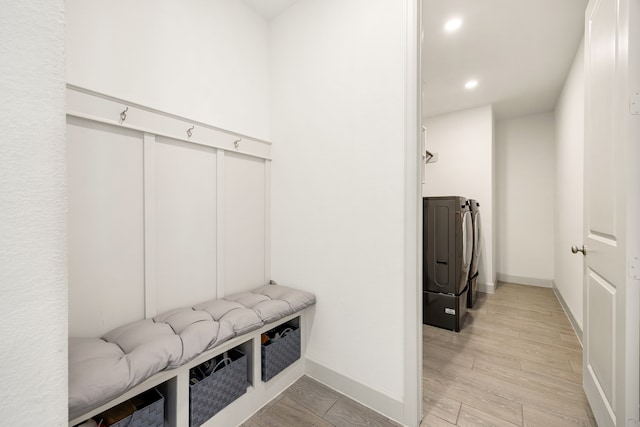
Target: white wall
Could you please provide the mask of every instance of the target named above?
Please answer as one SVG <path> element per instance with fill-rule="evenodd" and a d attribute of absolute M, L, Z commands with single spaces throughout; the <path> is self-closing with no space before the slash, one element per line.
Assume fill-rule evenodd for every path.
<path fill-rule="evenodd" d="M 66 82 L 99 92 L 254 137 L 268 139 L 268 27 L 266 22 L 241 0 L 187 0 L 178 2 L 169 0 L 143 0 L 132 2 L 124 0 L 99 1 L 67 0 L 66 5 Z"/>
<path fill-rule="evenodd" d="M 438 154 L 438 162 L 426 164 L 426 181 L 423 187 L 423 196 L 461 196 L 476 200 L 480 203 L 482 235 L 481 241 L 482 247 L 478 281 L 480 290 L 492 291 L 495 284 L 495 268 L 493 235 L 494 229 L 493 146 L 493 115 L 491 105 L 470 109 L 429 118 L 425 121 L 426 133 L 426 146 L 429 151 Z"/>
<path fill-rule="evenodd" d="M 496 140 L 497 228 L 497 273 L 500 280 L 513 281 L 520 283 L 551 286 L 554 272 L 554 179 L 555 175 L 554 134 L 554 114 L 550 112 L 498 121 L 496 128 Z M 571 214 L 575 215 L 575 207 Z"/>
<path fill-rule="evenodd" d="M 4 2 L 0 14 L 0 90 L 3 98 L 0 107 L 0 124 L 2 131 L 0 151 L 0 309 L 2 320 L 0 331 L 0 377 L 2 381 L 0 392 L 0 424 L 8 426 L 67 425 L 67 351 L 66 324 L 67 311 L 65 249 L 64 102 L 64 6 L 62 1 L 35 0 L 28 2 Z"/>
<path fill-rule="evenodd" d="M 272 91 L 271 118 L 274 160 L 272 174 L 272 276 L 280 282 L 315 292 L 318 300 L 307 353 L 307 359 L 398 401 L 403 400 L 403 302 L 404 192 L 406 20 L 405 2 L 354 0 L 301 0 L 272 22 L 270 83 Z"/>
<path fill-rule="evenodd" d="M 584 46 L 582 42 L 579 47 L 555 109 L 556 135 L 556 147 L 555 152 L 556 162 L 555 221 L 555 268 L 554 283 L 579 326 L 583 326 L 583 257 L 572 254 L 569 249 L 572 245 L 579 245 L 583 240 L 583 205 L 584 167 L 583 163 L 584 153 Z"/>

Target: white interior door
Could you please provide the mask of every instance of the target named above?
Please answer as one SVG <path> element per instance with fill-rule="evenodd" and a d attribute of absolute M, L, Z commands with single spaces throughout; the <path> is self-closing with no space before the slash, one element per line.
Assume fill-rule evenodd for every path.
<path fill-rule="evenodd" d="M 629 181 L 627 173 L 630 166 L 628 158 L 631 141 L 629 105 L 629 4 L 636 0 L 591 0 L 586 12 L 585 71 L 586 90 L 584 243 L 586 247 L 584 287 L 584 335 L 583 368 L 585 392 L 600 427 L 633 425 L 629 421 L 638 418 L 638 343 L 637 320 L 638 303 L 634 282 L 627 277 L 627 261 L 630 250 L 629 242 L 637 215 L 629 215 L 630 190 L 638 185 Z"/>

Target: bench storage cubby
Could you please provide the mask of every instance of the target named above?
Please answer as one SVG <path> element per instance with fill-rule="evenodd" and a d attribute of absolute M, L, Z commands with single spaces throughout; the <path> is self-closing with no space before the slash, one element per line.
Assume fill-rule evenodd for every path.
<path fill-rule="evenodd" d="M 287 367 L 300 358 L 301 354 L 301 341 L 299 323 L 299 317 L 297 317 L 262 334 L 261 357 L 261 373 L 262 381 L 267 382 Z"/>
<path fill-rule="evenodd" d="M 142 393 L 94 417 L 95 422 L 102 427 L 164 427 L 164 398 L 157 389 L 153 388 Z"/>
<path fill-rule="evenodd" d="M 225 407 L 247 392 L 247 388 L 250 384 L 248 380 L 248 356 L 236 347 L 214 358 L 195 367 L 190 369 L 190 415 L 190 427 L 198 427 L 208 420 Z"/>

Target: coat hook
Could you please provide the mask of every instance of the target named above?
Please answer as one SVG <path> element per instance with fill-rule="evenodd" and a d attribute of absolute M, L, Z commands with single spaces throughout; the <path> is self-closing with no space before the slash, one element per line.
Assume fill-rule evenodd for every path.
<path fill-rule="evenodd" d="M 128 105 L 125 110 L 123 110 L 120 114 L 120 123 L 122 123 L 126 120 L 128 109 Z"/>
<path fill-rule="evenodd" d="M 191 137 L 192 136 L 192 132 L 195 126 L 196 125 L 192 125 L 192 127 L 188 129 L 187 129 L 186 133 L 187 132 L 188 137 Z"/>
<path fill-rule="evenodd" d="M 234 146 L 237 150 L 239 148 L 239 144 L 241 140 L 242 139 L 238 139 L 234 141 Z"/>

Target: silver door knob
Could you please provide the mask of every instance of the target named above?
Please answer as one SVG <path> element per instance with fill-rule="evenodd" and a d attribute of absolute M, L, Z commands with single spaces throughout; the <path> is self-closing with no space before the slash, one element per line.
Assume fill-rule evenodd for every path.
<path fill-rule="evenodd" d="M 586 255 L 587 251 L 587 249 L 584 245 L 580 248 L 579 248 L 575 245 L 574 244 L 571 248 L 571 252 L 574 254 L 577 254 L 578 252 L 582 252 L 583 255 Z"/>

